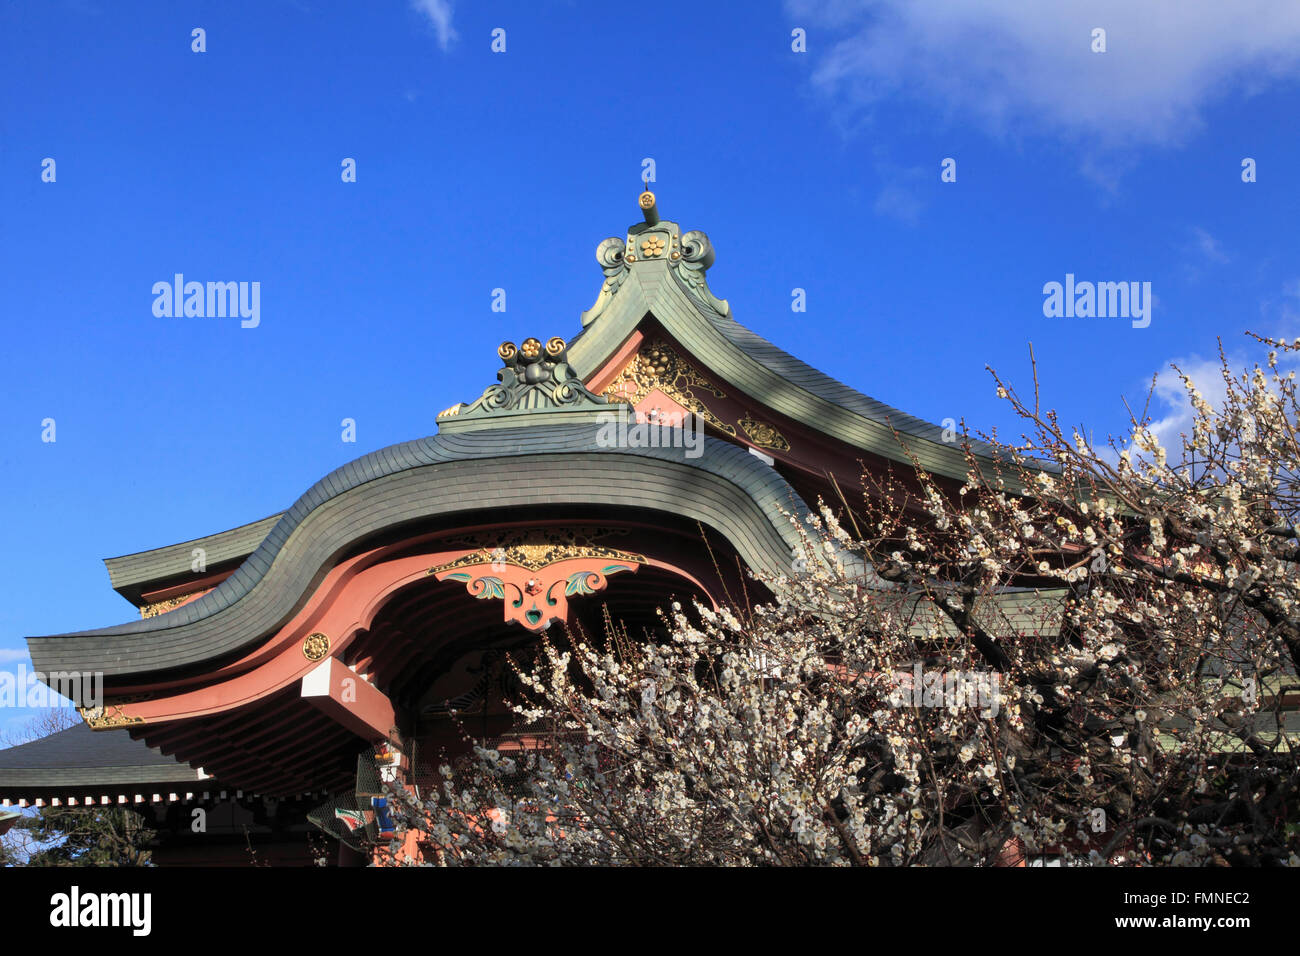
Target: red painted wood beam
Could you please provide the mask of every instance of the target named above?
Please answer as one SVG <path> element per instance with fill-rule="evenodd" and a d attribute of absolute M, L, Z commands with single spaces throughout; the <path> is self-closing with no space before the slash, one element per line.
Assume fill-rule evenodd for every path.
<path fill-rule="evenodd" d="M 335 657 L 328 657 L 302 678 L 301 696 L 315 707 L 338 723 L 364 739 L 373 743 L 387 740 L 396 723 L 396 713 L 390 700 L 383 692 L 366 681 Z"/>

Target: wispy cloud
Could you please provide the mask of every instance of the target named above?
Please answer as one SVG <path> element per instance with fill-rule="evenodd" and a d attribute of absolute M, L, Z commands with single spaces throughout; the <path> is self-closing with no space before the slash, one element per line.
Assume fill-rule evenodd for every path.
<path fill-rule="evenodd" d="M 1200 280 L 1205 270 L 1228 262 L 1232 259 L 1221 242 L 1202 227 L 1194 226 L 1187 232 L 1186 237 L 1177 247 L 1184 258 L 1180 268 L 1188 282 L 1196 282 Z"/>
<path fill-rule="evenodd" d="M 16 662 L 30 662 L 29 652 L 25 649 L 18 649 L 0 648 L 0 664 Z"/>
<path fill-rule="evenodd" d="M 937 166 L 933 172 L 919 166 L 902 164 L 895 159 L 882 147 L 877 145 L 872 152 L 876 183 L 876 193 L 872 208 L 876 215 L 892 219 L 910 227 L 917 226 L 927 205 L 927 180 L 933 174 L 934 181 L 938 180 Z"/>
<path fill-rule="evenodd" d="M 895 219 L 909 226 L 917 225 L 923 204 L 915 190 L 905 183 L 899 182 L 892 182 L 886 184 L 881 190 L 874 203 L 874 211 L 879 215 Z"/>
<path fill-rule="evenodd" d="M 412 0 L 412 8 L 426 16 L 435 30 L 440 47 L 445 52 L 449 49 L 453 41 L 457 38 L 457 34 L 452 25 L 453 6 L 450 0 Z"/>
<path fill-rule="evenodd" d="M 908 225 L 916 225 L 919 219 L 920 203 L 916 196 L 904 187 L 895 184 L 891 184 L 884 187 L 876 198 L 874 209 L 877 214 L 896 219 Z"/>
<path fill-rule="evenodd" d="M 1217 412 L 1228 395 L 1220 359 L 1191 355 L 1172 359 L 1157 371 L 1153 397 L 1151 430 L 1173 459 L 1181 449 L 1180 435 L 1190 434 L 1194 418 L 1194 411 L 1187 396 L 1186 388 L 1175 367 L 1188 377 L 1201 395 Z M 1276 338 L 1291 339 L 1300 331 L 1300 313 L 1296 308 L 1296 300 L 1300 295 L 1300 280 L 1284 283 L 1281 295 L 1261 302 L 1261 326 L 1255 332 Z M 1225 355 L 1229 371 L 1236 377 L 1257 364 L 1263 366 L 1267 349 L 1253 342 L 1245 346 L 1225 341 Z M 1281 371 L 1300 370 L 1295 359 L 1288 355 L 1279 355 L 1278 366 Z"/>
<path fill-rule="evenodd" d="M 1223 248 L 1222 244 L 1204 229 L 1195 226 L 1192 230 L 1196 247 L 1206 260 L 1215 263 L 1225 263 L 1230 260 Z"/>
<path fill-rule="evenodd" d="M 1201 110 L 1218 98 L 1259 92 L 1277 79 L 1300 76 L 1300 5 L 1291 0 L 1253 0 L 1242 5 L 1211 0 L 1054 0 L 1050 3 L 998 0 L 786 0 L 791 20 L 809 29 L 809 55 L 820 56 L 813 81 L 842 105 L 868 111 L 886 99 L 915 98 L 951 117 L 973 118 L 994 133 L 1030 131 L 1064 134 L 1093 152 L 1123 147 L 1178 144 L 1201 128 Z M 1106 53 L 1093 52 L 1093 29 L 1106 30 Z"/>
<path fill-rule="evenodd" d="M 1172 459 L 1176 459 L 1181 451 L 1181 436 L 1191 434 L 1195 413 L 1189 401 L 1184 383 L 1171 366 L 1175 366 L 1188 376 L 1203 398 L 1216 410 L 1222 408 L 1227 392 L 1220 361 L 1193 356 L 1171 360 L 1156 376 L 1154 408 L 1163 409 L 1163 415 L 1153 420 L 1150 430 Z M 1230 367 L 1246 364 L 1243 356 L 1229 356 Z"/>

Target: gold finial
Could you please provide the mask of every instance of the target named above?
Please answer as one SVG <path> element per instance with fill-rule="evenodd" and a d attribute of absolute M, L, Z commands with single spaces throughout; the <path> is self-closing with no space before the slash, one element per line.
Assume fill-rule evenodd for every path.
<path fill-rule="evenodd" d="M 660 222 L 657 208 L 655 195 L 647 189 L 640 196 L 638 201 L 644 218 L 647 224 L 654 225 Z"/>

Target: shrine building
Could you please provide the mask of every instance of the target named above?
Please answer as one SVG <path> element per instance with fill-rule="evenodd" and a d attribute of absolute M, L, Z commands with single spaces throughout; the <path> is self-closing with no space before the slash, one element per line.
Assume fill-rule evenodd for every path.
<path fill-rule="evenodd" d="M 247 862 L 251 845 L 262 862 L 305 863 L 314 823 L 341 840 L 340 862 L 364 860 L 365 840 L 333 819 L 349 793 L 369 793 L 358 769 L 380 744 L 407 760 L 464 747 L 458 721 L 481 737 L 498 740 L 515 730 L 505 703 L 505 657 L 526 649 L 551 627 L 601 633 L 612 621 L 632 635 L 662 631 L 658 610 L 674 600 L 715 606 L 759 603 L 769 596 L 749 572 L 788 573 L 800 542 L 794 525 L 824 501 L 842 512 L 863 499 L 864 473 L 910 475 L 915 461 L 952 490 L 964 484 L 969 466 L 953 434 L 879 402 L 820 372 L 745 328 L 707 282 L 715 251 L 706 234 L 660 218 L 651 192 L 639 197 L 641 220 L 595 249 L 604 281 L 574 330 L 545 329 L 482 364 L 487 390 L 436 415 L 436 433 L 364 455 L 323 477 L 281 513 L 196 539 L 106 560 L 111 586 L 140 611 L 138 620 L 92 630 L 27 638 L 38 671 L 102 675 L 103 700 L 81 708 L 81 725 L 0 753 L 0 804 L 4 806 L 125 806 L 139 811 L 159 836 L 153 859 L 160 864 Z M 1008 617 L 1033 601 L 1028 592 L 1005 594 Z M 975 442 L 974 453 L 992 458 L 992 449 Z"/>

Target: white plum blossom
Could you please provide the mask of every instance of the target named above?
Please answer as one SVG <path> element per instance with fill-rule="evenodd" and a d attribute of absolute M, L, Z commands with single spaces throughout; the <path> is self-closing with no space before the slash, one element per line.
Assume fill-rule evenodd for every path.
<path fill-rule="evenodd" d="M 1036 854 L 1085 865 L 1300 865 L 1300 800 L 1297 742 L 1282 713 L 1300 661 L 1300 430 L 1294 377 L 1277 366 L 1300 345 L 1273 341 L 1266 367 L 1238 377 L 1225 366 L 1226 399 L 1216 410 L 1185 380 L 1195 419 L 1181 449 L 1161 447 L 1148 419 L 1132 421 L 1132 447 L 1100 450 L 998 380 L 997 391 L 1032 429 L 1021 445 L 999 445 L 997 468 L 968 446 L 964 482 L 927 474 L 865 478 L 866 497 L 791 523 L 806 571 L 758 578 L 769 599 L 746 611 L 670 603 L 660 639 L 637 642 L 579 633 L 552 635 L 512 662 L 523 690 L 513 704 L 524 742 L 508 753 L 483 745 L 400 797 L 404 823 L 420 832 L 431 862 L 462 865 L 994 865 Z M 963 676 L 990 695 L 954 700 Z"/>

